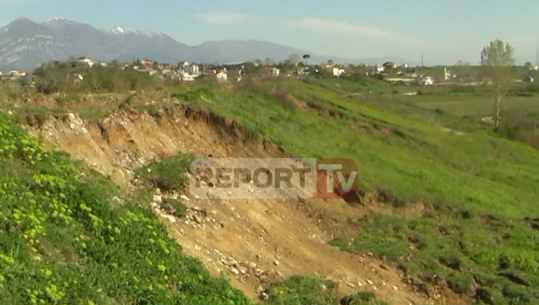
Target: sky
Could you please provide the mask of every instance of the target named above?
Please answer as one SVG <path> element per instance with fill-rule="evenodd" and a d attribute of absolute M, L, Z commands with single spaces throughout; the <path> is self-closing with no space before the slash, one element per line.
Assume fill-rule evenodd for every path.
<path fill-rule="evenodd" d="M 252 39 L 268 41 L 323 55 L 357 59 L 385 57 L 399 57 L 411 62 L 420 63 L 422 53 L 425 65 L 442 64 L 453 64 L 460 59 L 474 64 L 479 62 L 481 49 L 492 40 L 501 39 L 514 46 L 517 62 L 536 61 L 536 50 L 539 46 L 539 19 L 535 16 L 539 10 L 539 0 L 438 0 L 434 1 L 420 0 L 249 0 L 196 0 L 0 0 L 0 25 L 5 25 L 19 17 L 26 17 L 39 23 L 53 17 L 62 17 L 101 28 L 124 26 L 136 29 L 160 31 L 183 43 L 194 45 L 210 40 L 231 39 Z"/>

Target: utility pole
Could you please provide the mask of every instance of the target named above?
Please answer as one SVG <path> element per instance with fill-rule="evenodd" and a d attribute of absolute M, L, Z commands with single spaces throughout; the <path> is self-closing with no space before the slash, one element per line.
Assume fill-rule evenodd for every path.
<path fill-rule="evenodd" d="M 421 65 L 423 68 L 424 64 L 424 60 L 423 53 L 421 53 Z"/>
<path fill-rule="evenodd" d="M 536 66 L 539 66 L 539 48 L 537 48 L 536 51 Z"/>

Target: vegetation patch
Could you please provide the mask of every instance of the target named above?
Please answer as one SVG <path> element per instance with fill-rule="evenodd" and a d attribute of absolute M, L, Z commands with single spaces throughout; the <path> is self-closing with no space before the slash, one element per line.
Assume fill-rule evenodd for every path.
<path fill-rule="evenodd" d="M 376 300 L 375 292 L 369 291 L 362 291 L 350 296 L 345 296 L 340 299 L 336 297 L 335 292 L 336 284 L 329 281 L 320 281 L 309 277 L 295 276 L 283 282 L 275 283 L 270 286 L 266 291 L 269 298 L 266 304 L 275 305 L 304 305 L 308 304 L 331 305 L 335 305 L 339 304 L 346 305 L 388 305 L 388 303 Z"/>
<path fill-rule="evenodd" d="M 353 241 L 336 240 L 331 243 L 346 251 L 357 253 L 370 252 L 399 263 L 402 269 L 410 276 L 432 285 L 446 284 L 457 293 L 469 295 L 477 289 L 482 288 L 501 296 L 509 304 L 534 304 L 539 300 L 538 277 L 539 265 L 539 233 L 531 229 L 526 221 L 520 219 L 483 217 L 479 215 L 474 215 L 457 213 L 453 215 L 445 214 L 434 214 L 419 218 L 408 218 L 388 216 L 371 216 L 361 219 L 358 225 L 363 229 Z"/>
<path fill-rule="evenodd" d="M 225 280 L 212 278 L 200 262 L 182 255 L 180 247 L 168 237 L 164 227 L 150 210 L 140 208 L 133 204 L 111 205 L 109 196 L 114 193 L 114 188 L 110 182 L 70 160 L 66 154 L 47 150 L 15 126 L 10 118 L 2 114 L 0 118 L 0 164 L 4 170 L 0 173 L 0 196 L 2 200 L 0 207 L 0 303 L 7 304 L 222 304 L 250 304 L 241 292 L 232 288 Z"/>
<path fill-rule="evenodd" d="M 135 174 L 152 186 L 160 189 L 165 192 L 174 191 L 181 191 L 185 185 L 187 180 L 184 174 L 189 167 L 194 157 L 190 154 L 179 153 L 175 156 L 168 157 L 161 160 L 152 162 L 142 167 L 135 170 Z"/>

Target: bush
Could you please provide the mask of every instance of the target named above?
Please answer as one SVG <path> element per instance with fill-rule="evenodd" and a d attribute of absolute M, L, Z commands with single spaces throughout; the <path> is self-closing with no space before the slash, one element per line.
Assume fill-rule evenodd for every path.
<path fill-rule="evenodd" d="M 204 100 L 205 99 L 209 99 L 214 98 L 215 94 L 212 88 L 206 87 L 200 87 L 193 89 L 189 89 L 185 91 L 179 92 L 172 95 L 172 97 L 174 97 L 180 100 L 188 102 L 199 102 Z"/>
<path fill-rule="evenodd" d="M 154 187 L 158 188 L 166 192 L 175 190 L 180 191 L 185 186 L 186 180 L 184 174 L 194 158 L 191 155 L 181 153 L 176 156 L 166 158 L 160 161 L 154 161 L 134 171 L 138 176 Z"/>
<path fill-rule="evenodd" d="M 448 276 L 447 281 L 449 288 L 453 290 L 455 292 L 461 294 L 467 294 L 471 292 L 472 290 L 473 279 L 471 275 L 470 274 L 462 273 L 452 273 L 452 274 Z"/>
<path fill-rule="evenodd" d="M 502 113 L 502 119 L 499 128 L 498 133 L 502 136 L 508 139 L 525 143 L 539 150 L 539 136 L 537 131 L 539 127 L 539 119 L 537 114 L 533 113 L 525 114 L 518 111 L 514 111 L 510 112 Z"/>
<path fill-rule="evenodd" d="M 156 80 L 148 74 L 131 69 L 123 69 L 120 65 L 105 67 L 97 66 L 92 68 L 78 67 L 72 67 L 65 65 L 57 65 L 49 64 L 39 68 L 34 71 L 35 85 L 36 91 L 48 94 L 59 92 L 65 92 L 69 93 L 76 92 L 124 92 L 132 90 L 137 90 L 156 87 Z M 82 80 L 77 76 L 82 75 Z"/>

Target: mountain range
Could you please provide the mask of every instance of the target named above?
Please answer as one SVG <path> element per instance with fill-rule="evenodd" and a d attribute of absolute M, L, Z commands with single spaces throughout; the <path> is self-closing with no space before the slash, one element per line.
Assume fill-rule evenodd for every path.
<path fill-rule="evenodd" d="M 140 58 L 148 58 L 160 62 L 174 63 L 185 60 L 201 63 L 221 63 L 251 61 L 258 59 L 264 60 L 268 58 L 278 61 L 287 59 L 290 54 L 296 53 L 302 55 L 307 54 L 311 56 L 311 62 L 318 62 L 330 60 L 341 63 L 378 63 L 388 60 L 402 62 L 402 58 L 388 57 L 373 58 L 361 60 L 317 55 L 311 52 L 269 42 L 254 40 L 229 40 L 211 41 L 192 46 L 180 42 L 161 32 L 137 30 L 119 26 L 106 29 L 98 29 L 88 24 L 80 23 L 62 18 L 53 18 L 40 23 L 21 17 L 7 25 L 0 28 L 0 70 L 17 69 L 32 69 L 44 62 L 55 60 L 66 60 L 72 56 L 87 56 L 96 61 L 110 61 L 116 59 L 120 61 L 130 61 Z"/>

